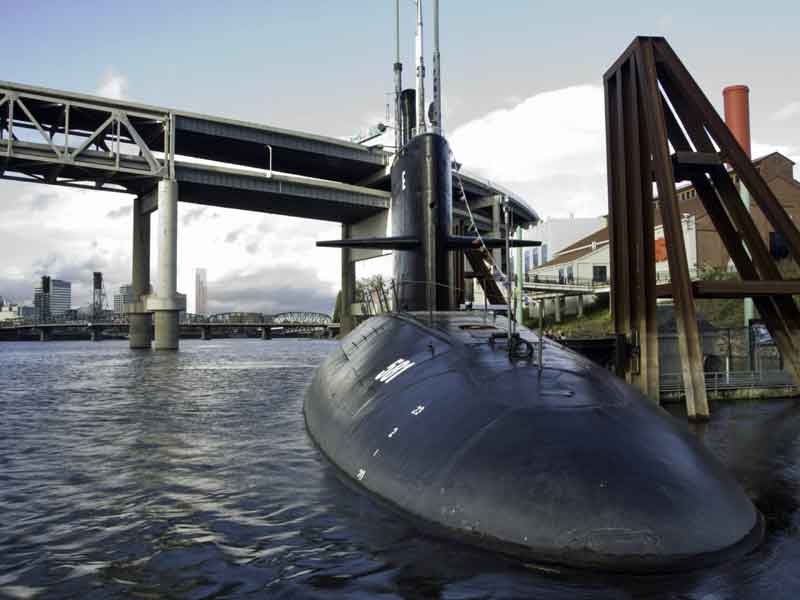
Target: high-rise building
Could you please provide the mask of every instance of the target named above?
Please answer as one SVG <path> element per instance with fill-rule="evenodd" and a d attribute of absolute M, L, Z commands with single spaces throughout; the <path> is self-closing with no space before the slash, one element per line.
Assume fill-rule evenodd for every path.
<path fill-rule="evenodd" d="M 129 284 L 120 286 L 117 294 L 113 296 L 114 312 L 115 314 L 120 315 L 124 314 L 124 304 L 131 304 L 134 302 L 132 285 Z"/>
<path fill-rule="evenodd" d="M 71 282 L 55 279 L 48 276 L 43 276 L 40 285 L 34 289 L 34 297 L 35 315 L 38 320 L 46 320 L 57 317 L 62 317 L 71 308 Z"/>
<path fill-rule="evenodd" d="M 195 271 L 195 308 L 194 313 L 200 315 L 206 315 L 208 312 L 208 308 L 207 304 L 208 300 L 207 295 L 207 272 L 205 268 L 197 268 Z"/>

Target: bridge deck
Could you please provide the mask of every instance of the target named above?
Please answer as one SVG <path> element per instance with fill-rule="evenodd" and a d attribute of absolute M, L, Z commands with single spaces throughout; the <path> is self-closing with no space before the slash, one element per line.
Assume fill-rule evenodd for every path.
<path fill-rule="evenodd" d="M 389 184 L 388 171 L 393 155 L 379 147 L 369 147 L 334 138 L 221 117 L 22 84 L 0 81 L 0 176 L 10 179 L 146 194 L 159 178 L 176 177 L 193 202 L 351 223 L 386 209 Z M 470 203 L 486 196 L 502 194 L 510 198 L 517 223 L 535 222 L 539 217 L 521 198 L 491 182 L 465 174 L 461 176 Z M 210 160 L 235 166 L 256 168 L 275 173 L 272 182 L 186 162 L 185 157 Z M 491 216 L 489 205 L 474 210 L 479 221 Z M 290 174 L 313 181 L 281 180 L 277 174 Z"/>

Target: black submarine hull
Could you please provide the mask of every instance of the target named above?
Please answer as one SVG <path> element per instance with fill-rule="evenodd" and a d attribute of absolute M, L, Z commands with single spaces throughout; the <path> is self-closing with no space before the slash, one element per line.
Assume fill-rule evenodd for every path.
<path fill-rule="evenodd" d="M 405 514 L 429 532 L 513 555 L 528 561 L 625 572 L 661 572 L 696 568 L 748 552 L 761 540 L 764 525 L 760 514 L 720 463 L 683 426 L 628 385 L 590 361 L 549 340 L 545 340 L 543 369 L 527 360 L 510 360 L 504 348 L 490 342 L 491 335 L 503 331 L 502 320 L 471 312 L 419 314 L 389 314 L 371 318 L 352 331 L 318 369 L 305 398 L 304 411 L 308 431 L 328 459 L 358 487 Z M 521 327 L 522 338 L 536 345 L 534 334 Z"/>

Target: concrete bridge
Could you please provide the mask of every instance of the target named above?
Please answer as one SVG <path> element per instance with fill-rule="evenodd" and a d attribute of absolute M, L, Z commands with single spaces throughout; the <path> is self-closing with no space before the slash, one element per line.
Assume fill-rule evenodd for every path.
<path fill-rule="evenodd" d="M 341 222 L 343 237 L 387 235 L 391 154 L 379 147 L 369 147 L 340 140 L 263 125 L 166 108 L 0 81 L 0 177 L 12 180 L 133 194 L 132 304 L 127 305 L 131 348 L 151 348 L 154 328 L 155 349 L 178 349 L 178 313 L 185 310 L 185 297 L 177 291 L 178 201 L 282 215 Z M 522 199 L 492 183 L 460 173 L 479 230 L 499 232 L 502 197 L 509 197 L 517 224 L 536 220 L 536 215 Z M 342 330 L 352 329 L 355 298 L 355 262 L 381 255 L 383 251 L 342 249 Z M 158 259 L 157 285 L 153 291 L 150 271 L 151 213 L 158 211 L 157 243 Z M 468 222 L 465 204 L 454 201 L 454 225 L 464 231 Z M 203 159 L 225 164 L 208 165 Z"/>

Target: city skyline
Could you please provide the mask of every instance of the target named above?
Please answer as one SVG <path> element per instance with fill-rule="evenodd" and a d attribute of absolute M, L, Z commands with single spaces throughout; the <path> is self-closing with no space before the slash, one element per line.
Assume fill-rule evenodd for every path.
<path fill-rule="evenodd" d="M 785 83 L 799 46 L 789 24 L 797 22 L 798 8 L 789 2 L 774 2 L 768 16 L 743 3 L 728 3 L 722 15 L 713 6 L 679 2 L 665 8 L 621 3 L 611 11 L 598 7 L 536 6 L 527 2 L 505 2 L 502 10 L 486 10 L 482 3 L 442 1 L 444 124 L 457 158 L 469 170 L 503 184 L 523 196 L 543 216 L 598 216 L 606 211 L 604 133 L 601 76 L 610 63 L 636 34 L 665 34 L 715 105 L 721 107 L 721 87 L 734 83 L 750 84 L 755 157 L 775 148 L 796 161 L 800 155 L 800 93 Z M 11 12 L 9 41 L 21 50 L 15 58 L 0 57 L 3 79 L 182 108 L 346 138 L 384 119 L 393 59 L 393 1 L 379 2 L 341 2 L 334 9 L 313 3 L 295 6 L 240 3 L 236 12 L 209 2 L 192 3 L 192 32 L 180 26 L 180 3 L 159 8 L 161 19 L 144 27 L 131 8 L 91 2 L 47 7 L 24 5 Z M 215 274 L 209 285 L 209 312 L 238 308 L 273 312 L 296 307 L 330 312 L 339 286 L 339 252 L 314 248 L 314 241 L 340 237 L 338 224 L 247 213 L 180 203 L 178 289 L 187 293 L 194 287 L 192 264 L 203 264 Z M 79 305 L 91 299 L 91 271 L 103 271 L 111 290 L 131 280 L 131 196 L 2 181 L 0 203 L 0 294 L 20 300 L 43 273 L 75 282 L 73 296 Z M 43 36 L 57 36 L 62 20 L 76 18 L 92 23 L 123 20 L 131 24 L 121 45 L 102 26 L 90 40 L 64 39 L 70 69 L 44 58 L 35 41 Z M 413 5 L 403 2 L 402 49 L 405 85 L 413 84 Z M 212 32 L 227 42 L 212 50 L 195 42 Z M 359 265 L 359 274 L 387 267 L 387 258 Z M 150 52 L 134 52 L 131 45 L 146 38 Z M 152 56 L 167 56 L 161 69 L 152 69 Z M 152 243 L 152 274 L 156 274 L 157 247 Z M 703 27 L 712 17 L 721 25 L 713 30 Z M 477 35 L 483 39 L 478 53 L 471 42 Z"/>

